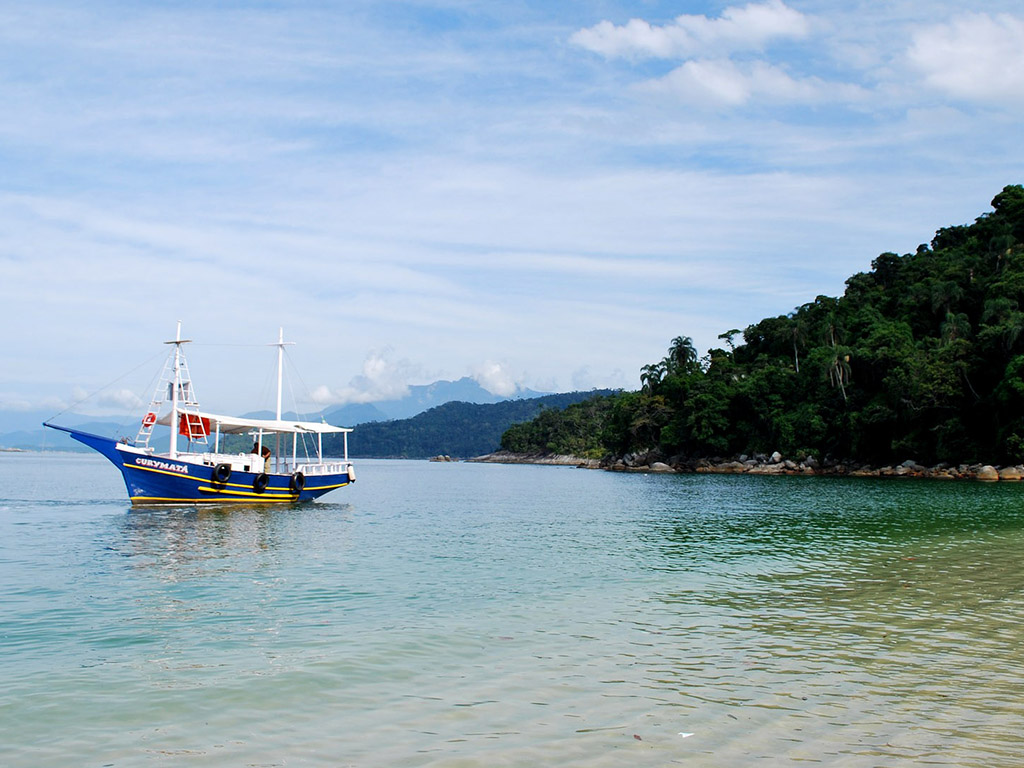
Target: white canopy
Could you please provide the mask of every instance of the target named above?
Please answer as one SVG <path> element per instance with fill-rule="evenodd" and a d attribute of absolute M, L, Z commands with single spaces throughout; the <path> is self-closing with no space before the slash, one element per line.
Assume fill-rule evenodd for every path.
<path fill-rule="evenodd" d="M 353 429 L 334 426 L 323 422 L 307 422 L 290 420 L 256 419 L 221 415 L 187 410 L 190 418 L 199 417 L 209 421 L 209 429 L 211 433 L 218 431 L 222 434 L 247 434 L 254 430 L 261 430 L 266 433 L 298 433 L 315 434 L 348 433 Z M 165 426 L 170 426 L 171 421 L 170 412 L 159 419 L 156 423 Z M 187 412 L 182 410 L 178 416 Z"/>

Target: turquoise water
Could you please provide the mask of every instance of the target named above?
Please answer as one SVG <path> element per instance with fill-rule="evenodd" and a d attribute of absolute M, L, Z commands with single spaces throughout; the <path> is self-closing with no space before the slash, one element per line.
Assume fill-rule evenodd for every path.
<path fill-rule="evenodd" d="M 297 508 L 130 509 L 119 474 L 100 457 L 0 453 L 0 765 L 7 766 L 727 766 L 1020 766 L 1024 752 L 1024 485 L 770 477 L 620 475 L 567 468 L 363 461 L 356 485 Z"/>

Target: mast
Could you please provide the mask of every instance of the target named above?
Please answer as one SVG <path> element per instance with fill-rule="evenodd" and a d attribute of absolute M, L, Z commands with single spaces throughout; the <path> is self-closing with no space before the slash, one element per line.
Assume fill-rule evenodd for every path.
<path fill-rule="evenodd" d="M 284 348 L 283 335 L 283 327 L 279 327 L 279 339 L 276 346 L 278 347 L 277 374 L 277 389 L 276 412 L 276 420 L 280 421 L 282 416 L 282 391 L 283 369 L 283 352 Z"/>
<path fill-rule="evenodd" d="M 177 442 L 179 434 L 178 415 L 178 400 L 180 384 L 181 356 L 181 344 L 188 342 L 190 340 L 182 340 L 180 335 L 181 327 L 180 319 L 177 323 L 176 340 L 165 342 L 165 344 L 175 344 L 174 355 L 172 389 L 171 397 L 170 434 L 169 458 L 173 459 L 177 458 Z"/>
<path fill-rule="evenodd" d="M 171 413 L 169 458 L 175 459 L 177 454 L 177 442 L 179 434 L 178 415 L 178 393 L 180 378 L 180 344 L 176 344 L 174 354 Z M 177 337 L 180 337 L 180 323 L 179 321 Z"/>
<path fill-rule="evenodd" d="M 279 338 L 277 343 L 273 345 L 278 347 L 277 376 L 276 420 L 281 422 L 282 416 L 282 392 L 283 370 L 283 354 L 285 345 L 293 345 L 293 342 L 284 342 L 283 337 L 283 327 L 279 327 Z M 274 462 L 280 462 L 280 433 L 276 433 L 276 440 Z"/>

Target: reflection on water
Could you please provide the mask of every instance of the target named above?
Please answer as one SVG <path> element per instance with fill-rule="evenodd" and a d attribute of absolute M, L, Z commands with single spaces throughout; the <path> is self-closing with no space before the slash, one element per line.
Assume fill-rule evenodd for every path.
<path fill-rule="evenodd" d="M 327 515 L 342 519 L 351 511 L 347 505 L 317 504 L 316 515 L 303 514 L 308 505 L 281 505 L 271 509 L 264 505 L 185 506 L 137 507 L 116 522 L 110 547 L 126 559 L 128 567 L 161 569 L 164 577 L 173 579 L 205 576 L 207 568 L 260 567 L 260 558 L 275 558 L 274 550 L 295 530 L 296 516 L 306 525 L 316 526 L 316 517 Z"/>
<path fill-rule="evenodd" d="M 838 766 L 1016 766 L 1024 699 L 1024 578 L 1018 565 L 1024 546 L 1023 487 L 834 479 L 626 476 L 558 468 L 369 461 L 340 502 L 278 507 L 129 508 L 103 464 L 61 458 L 59 474 L 36 457 L 11 474 L 0 464 L 0 728 L 0 765 L 23 766 L 82 764 L 451 766 L 786 765 L 810 762 Z"/>

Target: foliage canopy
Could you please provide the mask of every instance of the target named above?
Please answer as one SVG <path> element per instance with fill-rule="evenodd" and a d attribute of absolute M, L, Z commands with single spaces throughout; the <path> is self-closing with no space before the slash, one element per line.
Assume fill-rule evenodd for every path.
<path fill-rule="evenodd" d="M 688 336 L 675 337 L 664 359 L 641 368 L 641 390 L 594 398 L 508 429 L 501 441 L 506 450 L 589 455 L 655 451 L 667 456 L 710 457 L 778 451 L 791 456 L 809 455 L 885 463 L 911 458 L 928 463 L 988 461 L 1019 464 L 1024 458 L 1024 187 L 1006 186 L 992 201 L 993 212 L 981 215 L 973 224 L 944 228 L 913 254 L 883 253 L 871 263 L 871 271 L 850 276 L 841 298 L 821 296 L 783 316 L 767 318 L 742 330 L 742 343 L 734 344 L 737 329 L 721 334 L 727 349 L 715 348 L 699 359 Z"/>
<path fill-rule="evenodd" d="M 460 457 L 473 457 L 497 450 L 503 432 L 516 422 L 528 421 L 541 413 L 556 413 L 570 404 L 595 395 L 595 393 L 572 392 L 525 399 L 510 400 L 492 404 L 477 404 L 452 401 L 407 419 L 360 424 L 349 437 L 349 455 L 354 457 L 403 458 L 427 458 L 442 454 Z M 340 436 L 324 437 L 324 451 L 330 455 L 340 455 L 343 448 Z M 611 394 L 611 390 L 599 390 L 604 394 Z"/>

